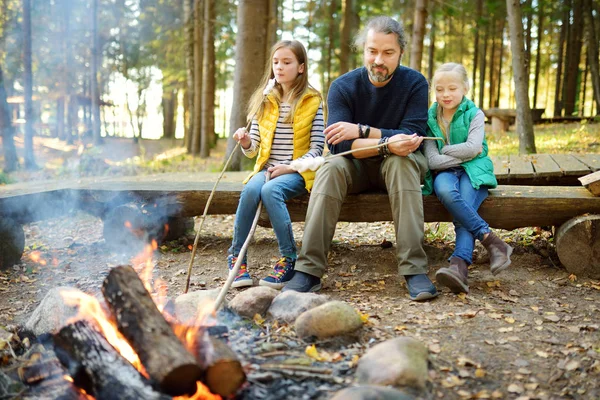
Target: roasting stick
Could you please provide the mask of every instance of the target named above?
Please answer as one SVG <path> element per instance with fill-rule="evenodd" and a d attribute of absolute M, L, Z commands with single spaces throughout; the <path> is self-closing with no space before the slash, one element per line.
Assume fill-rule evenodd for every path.
<path fill-rule="evenodd" d="M 248 235 L 241 249 L 233 268 L 229 271 L 229 275 L 216 300 L 214 304 L 214 312 L 218 311 L 224 300 L 227 293 L 239 271 L 242 262 L 245 256 L 248 247 L 254 235 L 258 222 L 262 207 L 262 201 L 259 201 L 255 216 Z M 269 181 L 270 177 L 270 173 L 266 171 L 266 176 L 265 183 Z"/>
<path fill-rule="evenodd" d="M 198 244 L 201 231 L 210 205 L 218 184 L 227 169 L 229 164 L 232 159 L 234 154 L 240 146 L 240 143 L 238 142 L 227 159 L 223 168 L 215 183 L 207 201 L 200 222 L 198 229 L 196 233 L 194 241 L 187 273 L 187 277 L 185 289 L 184 294 L 188 292 L 190 283 L 191 275 L 192 268 Z M 245 128 L 248 129 L 249 125 Z"/>

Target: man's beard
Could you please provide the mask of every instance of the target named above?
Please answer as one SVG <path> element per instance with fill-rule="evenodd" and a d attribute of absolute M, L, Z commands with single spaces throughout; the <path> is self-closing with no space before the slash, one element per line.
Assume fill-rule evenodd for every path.
<path fill-rule="evenodd" d="M 369 68 L 368 69 L 369 77 L 375 82 L 385 82 L 390 79 L 393 75 L 394 71 L 390 73 L 388 68 L 383 65 L 371 64 Z M 377 72 L 374 71 L 374 68 L 382 68 L 386 69 L 384 74 Z"/>

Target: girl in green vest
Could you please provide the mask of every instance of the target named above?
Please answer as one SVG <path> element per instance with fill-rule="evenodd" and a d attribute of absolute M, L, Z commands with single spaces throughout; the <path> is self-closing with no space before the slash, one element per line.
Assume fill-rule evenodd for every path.
<path fill-rule="evenodd" d="M 274 266 L 272 273 L 260 280 L 259 285 L 280 289 L 292 278 L 297 254 L 290 216 L 285 203 L 289 199 L 308 193 L 313 185 L 315 173 L 311 171 L 300 173 L 291 169 L 290 162 L 296 159 L 322 156 L 324 145 L 324 121 L 321 94 L 309 84 L 307 74 L 308 70 L 306 49 L 299 41 L 287 40 L 278 43 L 273 47 L 261 83 L 251 98 L 248 109 L 248 119 L 252 121 L 250 131 L 240 127 L 232 136 L 240 143 L 244 155 L 250 158 L 257 157 L 253 172 L 246 178 L 235 217 L 234 234 L 227 261 L 229 269 L 233 268 L 242 247 L 250 231 L 259 202 L 263 202 L 278 241 L 280 257 Z M 247 261 L 245 257 L 232 286 L 237 287 L 251 286 L 253 282 L 248 272 Z M 268 171 L 270 179 L 265 179 Z"/>
<path fill-rule="evenodd" d="M 430 169 L 433 173 L 433 190 L 441 202 L 453 216 L 456 236 L 455 250 L 449 260 L 451 265 L 439 269 L 436 274 L 437 282 L 447 287 L 454 293 L 468 293 L 468 267 L 472 262 L 475 239 L 479 239 L 490 255 L 490 268 L 494 275 L 507 268 L 511 264 L 510 256 L 513 249 L 493 233 L 488 225 L 476 211 L 488 195 L 488 188 L 495 188 L 497 184 L 484 133 L 484 114 L 472 101 L 465 97 L 469 89 L 468 73 L 460 63 L 445 63 L 435 72 L 432 83 L 435 93 L 436 101 L 428 111 L 428 135 L 443 138 L 444 141 L 425 141 L 425 152 Z M 427 189 L 432 187 L 426 183 L 424 193 L 429 194 Z"/>

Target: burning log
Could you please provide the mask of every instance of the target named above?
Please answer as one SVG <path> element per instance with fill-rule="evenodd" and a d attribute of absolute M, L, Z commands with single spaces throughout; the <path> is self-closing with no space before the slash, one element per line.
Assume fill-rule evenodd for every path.
<path fill-rule="evenodd" d="M 204 338 L 196 350 L 196 356 L 199 361 L 202 368 L 205 372 L 205 377 L 204 382 L 211 392 L 226 397 L 236 393 L 237 391 L 246 380 L 246 376 L 239 360 L 235 353 L 226 343 L 219 339 L 205 334 Z"/>
<path fill-rule="evenodd" d="M 176 396 L 195 393 L 197 388 L 196 382 L 202 378 L 202 369 L 197 363 L 192 354 L 187 351 L 170 326 L 156 306 L 134 269 L 130 266 L 119 266 L 112 269 L 103 284 L 102 289 L 103 294 L 116 320 L 118 329 L 129 342 L 138 355 L 151 380 L 157 384 L 163 392 Z"/>
<path fill-rule="evenodd" d="M 139 399 L 166 400 L 170 397 L 157 392 L 151 387 L 150 382 L 141 375 L 104 337 L 97 328 L 86 321 L 81 320 L 64 327 L 53 337 L 56 353 L 62 364 L 67 367 L 76 385 L 98 399 Z"/>

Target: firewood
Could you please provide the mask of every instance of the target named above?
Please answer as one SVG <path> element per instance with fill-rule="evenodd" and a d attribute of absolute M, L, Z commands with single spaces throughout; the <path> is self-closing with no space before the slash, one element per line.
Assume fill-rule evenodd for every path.
<path fill-rule="evenodd" d="M 11 218 L 5 217 L 0 217 L 0 269 L 7 269 L 18 263 L 21 258 L 24 249 L 25 239 L 22 225 Z"/>
<path fill-rule="evenodd" d="M 202 378 L 202 370 L 191 353 L 187 351 L 155 304 L 134 269 L 130 266 L 119 266 L 112 269 L 103 283 L 102 291 L 108 305 L 116 319 L 118 329 L 129 342 L 138 355 L 148 374 L 153 383 L 159 386 L 163 392 L 176 396 L 195 393 L 197 388 L 196 382 Z"/>
<path fill-rule="evenodd" d="M 237 391 L 246 380 L 246 375 L 236 354 L 224 341 L 209 335 L 203 335 L 202 339 L 196 347 L 196 356 L 205 373 L 205 377 L 204 382 L 211 392 L 226 397 L 235 394 Z"/>
<path fill-rule="evenodd" d="M 97 399 L 121 399 L 137 399 L 166 400 L 171 398 L 154 390 L 148 380 L 141 375 L 105 338 L 95 326 L 85 320 L 81 320 L 64 327 L 53 337 L 56 352 L 61 362 L 70 372 L 75 384 Z"/>
<path fill-rule="evenodd" d="M 588 214 L 571 219 L 559 227 L 556 233 L 555 238 L 557 254 L 561 262 L 565 267 L 568 272 L 577 276 L 588 277 L 594 279 L 600 279 L 600 235 L 600 215 Z"/>

